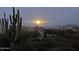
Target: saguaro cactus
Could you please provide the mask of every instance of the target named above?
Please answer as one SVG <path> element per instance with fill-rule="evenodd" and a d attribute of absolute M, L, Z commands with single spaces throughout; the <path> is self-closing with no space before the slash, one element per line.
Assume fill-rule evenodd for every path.
<path fill-rule="evenodd" d="M 0 23 L 2 32 L 7 34 L 8 32 L 8 19 L 6 18 L 6 14 L 4 12 L 4 18 L 0 19 Z"/>
<path fill-rule="evenodd" d="M 20 17 L 20 14 L 18 9 L 16 14 L 15 11 L 15 9 L 13 7 L 13 15 L 11 16 L 10 14 L 9 18 L 10 16 L 10 21 L 11 25 L 10 23 L 11 28 L 10 26 L 11 29 L 12 27 L 11 36 L 12 34 L 15 39 L 11 39 L 14 41 L 16 41 L 16 40 L 18 36 L 21 31 L 22 19 L 22 17 Z"/>
<path fill-rule="evenodd" d="M 18 9 L 16 14 L 15 9 L 14 7 L 13 9 L 13 15 L 9 15 L 9 18 L 10 22 L 8 20 L 6 17 L 6 14 L 4 12 L 4 18 L 0 19 L 1 28 L 4 34 L 5 32 L 6 34 L 9 33 L 9 37 L 8 35 L 9 38 L 8 38 L 11 42 L 11 46 L 13 51 L 15 46 L 15 41 L 17 40 L 19 35 L 20 35 L 22 23 L 22 17 L 20 17 L 20 14 Z M 9 26 L 9 22 L 10 24 Z"/>
<path fill-rule="evenodd" d="M 13 10 L 13 15 L 11 15 L 9 16 L 10 20 L 10 31 L 11 29 L 10 34 L 11 36 L 10 37 L 12 42 L 11 43 L 12 50 L 16 49 L 15 48 L 15 42 L 18 38 L 19 34 L 20 36 L 22 22 L 22 17 L 20 17 L 20 14 L 18 9 L 16 14 L 14 7 Z"/>

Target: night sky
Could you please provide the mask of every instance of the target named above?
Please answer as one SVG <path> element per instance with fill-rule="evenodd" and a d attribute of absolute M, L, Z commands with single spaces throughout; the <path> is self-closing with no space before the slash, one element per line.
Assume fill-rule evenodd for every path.
<path fill-rule="evenodd" d="M 16 10 L 19 9 L 22 17 L 23 19 L 23 25 L 28 26 L 30 26 L 35 25 L 29 22 L 32 21 L 34 19 L 40 18 L 45 19 L 43 20 L 48 22 L 42 26 L 47 27 L 48 27 L 60 25 L 65 25 L 70 24 L 79 25 L 79 8 L 77 7 L 71 7 L 73 8 L 69 7 L 18 7 L 20 8 L 16 8 Z M 5 8 L 1 7 L 0 8 L 0 18 L 2 18 L 4 11 L 7 15 L 8 16 L 10 14 L 12 14 L 12 8 L 10 7 L 3 7 Z"/>

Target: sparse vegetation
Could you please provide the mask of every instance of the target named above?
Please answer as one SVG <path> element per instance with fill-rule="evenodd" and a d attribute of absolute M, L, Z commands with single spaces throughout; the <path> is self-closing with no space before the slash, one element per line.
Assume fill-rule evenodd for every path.
<path fill-rule="evenodd" d="M 0 26 L 1 24 L 2 33 L 0 33 L 0 47 L 8 47 L 12 48 L 9 50 L 13 51 L 11 50 L 16 51 L 66 51 L 79 50 L 79 31 L 74 30 L 70 29 L 64 29 L 66 30 L 60 29 L 43 29 L 44 36 L 42 36 L 44 37 L 40 39 L 39 36 L 42 35 L 38 33 L 40 32 L 34 30 L 34 31 L 21 30 L 22 28 L 21 29 L 22 25 L 22 17 L 20 17 L 20 14 L 18 9 L 16 14 L 14 7 L 13 9 L 13 15 L 8 16 L 11 18 L 6 18 L 6 14 L 4 12 L 4 18 L 0 19 Z M 10 19 L 10 24 L 7 23 L 9 23 L 8 19 L 9 21 Z M 77 30 L 79 30 L 78 28 Z"/>

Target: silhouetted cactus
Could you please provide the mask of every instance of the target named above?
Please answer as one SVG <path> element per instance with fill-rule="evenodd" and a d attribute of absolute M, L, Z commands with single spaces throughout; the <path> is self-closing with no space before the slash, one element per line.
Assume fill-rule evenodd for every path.
<path fill-rule="evenodd" d="M 6 14 L 4 12 L 4 18 L 0 19 L 1 28 L 2 32 L 7 34 L 8 32 L 8 19 L 6 18 Z"/>
<path fill-rule="evenodd" d="M 18 38 L 19 34 L 20 35 L 22 23 L 22 17 L 20 17 L 20 14 L 18 9 L 16 14 L 15 9 L 14 7 L 13 9 L 13 15 L 9 15 L 10 25 L 9 24 L 8 18 L 6 18 L 6 14 L 4 12 L 4 18 L 0 19 L 1 28 L 3 33 L 6 34 L 10 34 L 8 35 L 10 36 L 6 35 L 8 38 L 9 40 L 10 38 L 12 50 L 14 50 L 15 42 Z"/>
<path fill-rule="evenodd" d="M 19 34 L 20 36 L 22 22 L 22 17 L 20 17 L 20 14 L 18 9 L 16 14 L 15 11 L 15 9 L 13 7 L 13 15 L 8 16 L 10 17 L 10 36 L 11 34 L 10 38 L 12 42 L 11 43 L 12 50 L 16 49 L 14 48 L 15 46 L 15 42 L 18 38 Z"/>
<path fill-rule="evenodd" d="M 18 9 L 16 14 L 15 11 L 15 9 L 13 7 L 13 15 L 8 16 L 10 17 L 10 24 L 11 22 L 10 26 L 12 27 L 9 28 L 12 28 L 11 34 L 13 37 L 13 39 L 11 40 L 16 41 L 17 39 L 17 38 L 19 35 L 21 31 L 22 19 L 20 16 L 19 10 Z"/>

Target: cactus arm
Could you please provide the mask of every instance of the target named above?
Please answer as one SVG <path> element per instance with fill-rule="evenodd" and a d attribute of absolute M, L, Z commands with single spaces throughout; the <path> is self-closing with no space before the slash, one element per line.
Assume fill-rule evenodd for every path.
<path fill-rule="evenodd" d="M 11 15 L 9 15 L 10 23 L 13 24 L 12 18 Z"/>
<path fill-rule="evenodd" d="M 15 8 L 13 6 L 13 19 L 15 19 Z"/>
<path fill-rule="evenodd" d="M 20 27 L 20 31 L 21 31 L 22 23 L 22 16 L 20 19 L 20 25 L 19 23 Z"/>

